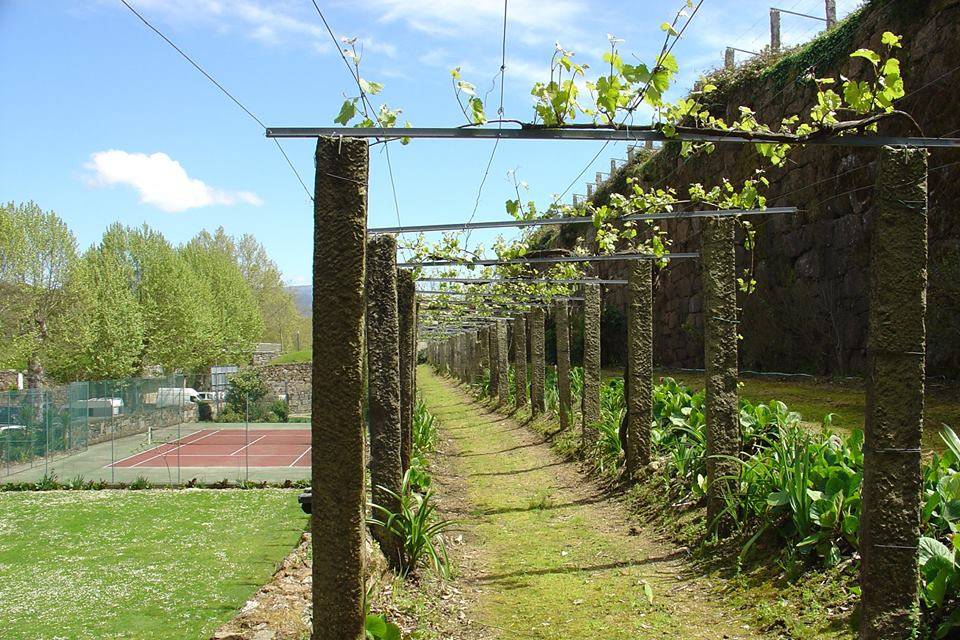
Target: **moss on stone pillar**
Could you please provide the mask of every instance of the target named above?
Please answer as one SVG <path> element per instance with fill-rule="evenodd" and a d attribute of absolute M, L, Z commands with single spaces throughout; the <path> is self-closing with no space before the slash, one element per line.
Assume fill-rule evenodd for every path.
<path fill-rule="evenodd" d="M 542 307 L 536 307 L 528 313 L 528 320 L 530 329 L 531 365 L 531 404 L 533 416 L 545 412 L 545 326 L 544 311 Z"/>
<path fill-rule="evenodd" d="M 401 460 L 403 472 L 409 469 L 412 456 L 412 423 L 414 410 L 416 355 L 416 300 L 415 279 L 411 270 L 398 270 L 397 297 L 400 344 L 400 392 L 401 414 Z"/>
<path fill-rule="evenodd" d="M 601 298 L 599 285 L 587 283 L 584 287 L 583 382 L 583 396 L 581 401 L 582 423 L 582 444 L 585 449 L 592 447 L 597 437 L 597 423 L 600 417 L 600 390 L 601 376 L 600 331 Z"/>
<path fill-rule="evenodd" d="M 927 151 L 884 147 L 880 152 L 871 238 L 864 465 L 860 535 L 862 605 L 859 637 L 880 640 L 915 637 L 919 626 L 918 577 L 918 553 L 922 484 L 920 452 L 924 406 L 926 285 L 927 281 Z"/>
<path fill-rule="evenodd" d="M 727 489 L 720 477 L 735 476 L 740 472 L 736 463 L 716 456 L 738 456 L 741 448 L 737 387 L 738 381 L 736 283 L 734 236 L 734 219 L 728 218 L 704 218 L 701 228 L 702 283 L 704 306 L 706 461 L 708 487 L 707 506 L 708 525 L 715 525 L 722 536 L 729 533 L 729 522 L 716 520 L 724 508 L 723 492 Z"/>
<path fill-rule="evenodd" d="M 362 637 L 364 630 L 365 562 L 363 543 L 365 497 L 363 389 L 364 279 L 366 240 L 368 169 L 368 146 L 364 140 L 321 138 L 317 142 L 314 211 L 313 304 L 313 334 L 319 338 L 313 342 L 312 380 L 311 473 L 313 490 L 311 522 L 313 557 L 323 561 L 313 562 L 312 574 L 313 610 L 325 613 L 313 618 L 313 639 L 332 640 Z"/>
<path fill-rule="evenodd" d="M 482 381 L 485 371 L 488 371 L 489 365 L 489 346 L 488 327 L 483 327 L 476 334 L 477 339 L 476 348 L 478 354 L 477 361 L 477 368 L 476 375 L 478 379 Z"/>
<path fill-rule="evenodd" d="M 650 431 L 653 418 L 652 380 L 653 370 L 652 279 L 652 263 L 649 259 L 632 261 L 628 279 L 627 324 L 627 380 L 625 386 L 627 393 L 627 431 L 625 465 L 627 473 L 632 478 L 644 466 L 650 462 L 651 435 Z"/>
<path fill-rule="evenodd" d="M 396 513 L 399 509 L 399 502 L 395 494 L 400 494 L 403 474 L 401 459 L 402 437 L 401 433 L 400 344 L 397 296 L 396 237 L 388 235 L 379 235 L 369 239 L 367 243 L 366 286 L 366 324 L 368 380 L 368 417 L 370 437 L 370 471 L 373 503 Z M 395 568 L 400 569 L 401 543 L 397 536 L 382 527 L 374 526 L 372 531 L 384 554 Z"/>
<path fill-rule="evenodd" d="M 488 349 L 490 361 L 489 368 L 490 376 L 489 394 L 491 398 L 497 398 L 499 394 L 499 361 L 498 336 L 499 322 L 496 322 L 489 327 L 488 334 Z"/>
<path fill-rule="evenodd" d="M 496 344 L 498 371 L 498 403 L 506 406 L 509 402 L 509 371 L 508 328 L 506 320 L 496 320 L 496 328 L 497 326 L 496 336 L 497 346 Z"/>
<path fill-rule="evenodd" d="M 570 384 L 570 339 L 568 305 L 566 301 L 558 300 L 555 304 L 555 313 L 557 356 L 557 381 L 559 401 L 560 423 L 561 430 L 569 429 L 572 418 L 571 389 Z"/>
<path fill-rule="evenodd" d="M 522 316 L 513 320 L 514 373 L 515 399 L 515 406 L 519 408 L 527 405 L 527 351 L 526 347 L 527 343 L 525 327 L 525 320 Z"/>

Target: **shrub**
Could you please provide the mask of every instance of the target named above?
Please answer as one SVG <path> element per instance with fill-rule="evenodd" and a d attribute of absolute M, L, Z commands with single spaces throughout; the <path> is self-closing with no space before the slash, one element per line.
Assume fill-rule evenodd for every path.
<path fill-rule="evenodd" d="M 248 405 L 252 408 L 267 395 L 268 390 L 262 377 L 258 371 L 248 367 L 231 376 L 225 400 L 227 405 L 240 415 L 244 415 Z"/>
<path fill-rule="evenodd" d="M 436 421 L 434 416 L 428 410 L 425 403 L 420 399 L 418 393 L 418 397 L 415 403 L 412 427 L 412 436 L 414 452 L 416 456 L 422 457 L 422 454 L 434 451 L 438 438 Z"/>
<path fill-rule="evenodd" d="M 289 403 L 285 400 L 278 400 L 270 405 L 270 411 L 276 418 L 275 422 L 289 422 Z"/>
<path fill-rule="evenodd" d="M 433 492 L 429 490 L 422 495 L 413 491 L 409 469 L 404 476 L 401 491 L 399 495 L 384 487 L 379 487 L 396 499 L 400 508 L 396 513 L 380 505 L 370 504 L 374 515 L 367 520 L 371 524 L 380 526 L 389 531 L 402 542 L 401 565 L 401 576 L 415 573 L 422 560 L 427 561 L 438 576 L 445 577 L 449 575 L 449 561 L 442 533 L 455 523 L 441 518 L 436 514 L 436 506 L 431 503 Z"/>

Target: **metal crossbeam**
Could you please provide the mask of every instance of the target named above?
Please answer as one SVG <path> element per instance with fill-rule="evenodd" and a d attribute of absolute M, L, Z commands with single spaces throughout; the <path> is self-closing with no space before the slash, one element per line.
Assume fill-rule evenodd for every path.
<path fill-rule="evenodd" d="M 453 310 L 441 310 L 446 313 L 433 313 L 425 315 L 425 319 L 430 320 L 441 320 L 446 317 L 455 320 L 494 320 L 513 320 L 515 316 L 499 316 L 470 314 L 464 315 L 457 315 L 456 313 L 452 313 Z"/>
<path fill-rule="evenodd" d="M 546 218 L 535 220 L 512 220 L 401 226 L 368 228 L 368 234 L 392 234 L 449 231 L 464 231 L 476 229 L 515 228 L 580 224 L 593 224 L 592 216 L 568 216 L 566 217 Z M 759 215 L 794 214 L 798 212 L 797 207 L 773 207 L 766 209 L 734 210 L 711 210 L 680 212 L 658 212 L 642 214 L 631 214 L 621 217 L 616 221 L 671 220 L 692 219 L 696 218 Z"/>
<path fill-rule="evenodd" d="M 659 256 L 655 254 L 643 253 L 632 253 L 628 254 L 620 254 L 584 256 L 533 257 L 503 260 L 497 259 L 485 259 L 468 261 L 460 260 L 441 260 L 406 262 L 398 263 L 398 267 L 410 268 L 415 267 L 458 266 L 496 266 L 538 264 L 548 264 L 594 262 L 606 262 L 632 260 L 657 260 L 694 259 L 699 258 L 699 253 L 672 253 Z"/>
<path fill-rule="evenodd" d="M 508 279 L 494 278 L 457 278 L 435 277 L 417 277 L 420 282 L 439 282 L 473 284 L 519 283 L 540 284 L 590 284 L 613 285 L 626 285 L 628 280 L 610 279 L 591 279 L 587 278 L 579 279 L 537 279 L 515 278 Z"/>
<path fill-rule="evenodd" d="M 807 14 L 785 9 L 775 7 L 771 7 L 771 9 L 783 13 L 792 15 L 811 19 L 821 21 L 826 23 L 829 21 L 824 17 Z"/>
<path fill-rule="evenodd" d="M 267 138 L 302 138 L 335 137 L 377 139 L 406 138 L 429 139 L 498 139 L 521 140 L 650 141 L 668 142 L 673 141 L 755 144 L 772 141 L 781 142 L 775 138 L 766 139 L 759 133 L 753 139 L 732 134 L 726 135 L 711 133 L 683 132 L 669 138 L 661 132 L 652 130 L 620 129 L 540 128 L 388 128 L 324 127 L 268 127 L 266 131 Z M 960 139 L 945 138 L 850 135 L 810 139 L 802 142 L 789 142 L 795 145 L 807 145 L 853 147 L 903 146 L 917 148 L 960 148 Z"/>
<path fill-rule="evenodd" d="M 518 301 L 500 302 L 491 305 L 483 302 L 479 302 L 464 300 L 449 300 L 447 301 L 438 301 L 422 305 L 420 308 L 424 310 L 431 310 L 452 309 L 456 308 L 463 309 L 476 309 L 482 311 L 510 310 L 540 308 L 548 307 L 547 303 Z"/>

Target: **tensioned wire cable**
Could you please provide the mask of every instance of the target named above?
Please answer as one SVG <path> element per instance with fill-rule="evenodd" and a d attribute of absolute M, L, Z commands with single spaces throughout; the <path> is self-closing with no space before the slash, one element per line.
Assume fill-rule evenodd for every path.
<path fill-rule="evenodd" d="M 209 73 L 162 32 L 152 24 L 126 0 L 120 1 L 142 22 L 176 51 L 242 110 L 266 132 L 267 125 L 242 103 Z M 305 183 L 278 140 L 274 139 L 277 147 L 288 165 L 293 172 L 311 201 L 313 201 L 313 195 Z"/>
<path fill-rule="evenodd" d="M 508 0 L 504 0 L 504 5 L 501 48 L 500 85 L 500 89 L 498 113 L 498 132 L 502 131 L 504 112 L 504 85 L 506 65 L 505 63 L 507 30 L 508 6 Z M 486 182 L 500 141 L 499 135 L 495 140 L 491 153 L 489 157 L 480 183 L 472 212 L 469 220 L 472 221 L 478 210 L 484 187 Z M 469 249 L 470 230 L 465 234 L 464 244 L 464 248 Z"/>
<path fill-rule="evenodd" d="M 352 78 L 356 82 L 361 99 L 379 126 L 383 126 L 375 108 L 361 84 L 359 72 L 350 65 L 331 27 L 319 6 L 316 0 L 311 0 L 326 30 Z M 388 140 L 383 140 L 384 145 L 383 149 L 386 161 L 398 226 L 402 226 L 399 203 L 390 154 Z"/>
<path fill-rule="evenodd" d="M 554 198 L 553 203 L 554 205 L 560 201 L 575 185 L 596 161 L 611 142 L 608 139 L 602 146 L 564 190 L 564 191 Z M 702 6 L 704 0 L 700 0 L 696 6 L 693 12 L 684 24 L 676 38 L 665 51 L 664 56 L 669 55 Z M 652 76 L 639 95 L 641 102 L 652 81 Z M 624 121 L 629 114 L 625 114 Z"/>

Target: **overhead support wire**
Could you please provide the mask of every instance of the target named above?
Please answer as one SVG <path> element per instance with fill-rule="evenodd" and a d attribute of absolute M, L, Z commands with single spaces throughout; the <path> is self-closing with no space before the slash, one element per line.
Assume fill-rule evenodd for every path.
<path fill-rule="evenodd" d="M 369 115 L 375 120 L 378 125 L 382 125 L 379 115 L 363 87 L 358 69 L 354 68 L 347 59 L 343 49 L 334 32 L 319 6 L 316 0 L 311 0 L 324 26 L 348 71 L 357 86 L 361 100 L 369 111 Z M 388 140 L 384 140 L 383 150 L 386 160 L 389 178 L 398 225 L 402 225 L 400 218 L 400 208 L 389 149 Z"/>
<path fill-rule="evenodd" d="M 259 118 L 191 57 L 143 16 L 126 0 L 120 1 L 145 25 L 170 46 L 227 97 L 264 130 L 268 129 L 264 122 Z M 311 201 L 314 199 L 312 194 L 278 140 L 274 139 L 275 144 L 289 167 L 293 172 Z"/>
<path fill-rule="evenodd" d="M 669 253 L 661 255 L 649 253 L 631 253 L 627 254 L 619 254 L 584 256 L 573 255 L 569 256 L 543 257 L 533 257 L 501 260 L 500 259 L 460 260 L 435 260 L 398 263 L 398 267 L 408 268 L 421 267 L 452 266 L 494 266 L 540 264 L 580 263 L 585 262 L 608 262 L 632 260 L 658 260 L 695 259 L 699 258 L 699 253 Z"/>
<path fill-rule="evenodd" d="M 504 113 L 504 101 L 505 89 L 504 85 L 506 65 L 506 45 L 508 18 L 508 0 L 504 0 L 504 4 L 501 49 L 501 64 L 499 69 L 500 83 L 497 130 L 501 132 L 503 125 Z M 497 136 L 486 165 L 477 193 L 472 213 L 470 217 L 471 222 L 478 211 L 483 191 L 499 145 L 500 137 Z M 468 248 L 470 235 L 468 230 L 464 240 L 464 246 Z"/>
<path fill-rule="evenodd" d="M 593 224 L 593 218 L 589 216 L 569 216 L 531 220 L 511 220 L 437 224 L 394 227 L 367 228 L 369 234 L 419 233 L 445 231 L 464 231 L 470 229 L 516 228 L 579 224 Z M 796 214 L 799 210 L 795 207 L 773 207 L 765 209 L 735 210 L 709 210 L 682 212 L 659 212 L 639 214 L 628 214 L 617 219 L 620 221 L 667 220 L 679 220 L 696 218 L 759 215 Z"/>
<path fill-rule="evenodd" d="M 270 127 L 265 131 L 268 138 L 302 138 L 335 137 L 387 139 L 404 137 L 414 139 L 491 139 L 500 137 L 515 140 L 641 141 L 649 140 L 663 142 L 682 141 L 724 143 L 759 144 L 770 142 L 788 142 L 774 134 L 770 135 L 759 133 L 747 136 L 733 134 L 703 133 L 691 131 L 678 132 L 671 138 L 659 131 L 629 128 L 522 128 L 501 130 L 486 128 L 407 128 L 302 127 Z M 903 146 L 917 148 L 960 148 L 960 139 L 948 138 L 853 135 L 844 135 L 788 141 L 794 145 L 862 147 Z"/>

